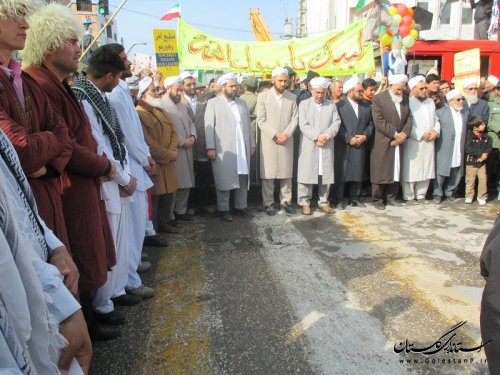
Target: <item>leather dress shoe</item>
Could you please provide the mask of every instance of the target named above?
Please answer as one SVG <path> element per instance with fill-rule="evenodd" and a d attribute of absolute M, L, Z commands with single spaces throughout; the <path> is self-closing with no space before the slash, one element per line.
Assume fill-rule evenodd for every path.
<path fill-rule="evenodd" d="M 115 305 L 122 306 L 132 306 L 138 304 L 142 302 L 142 298 L 133 295 L 127 294 L 123 294 L 123 295 L 113 298 L 112 299 L 112 300 Z"/>
<path fill-rule="evenodd" d="M 144 286 L 146 285 L 142 285 L 137 288 L 133 288 L 133 289 L 126 288 L 126 293 L 131 295 L 138 296 L 143 299 L 145 299 L 153 297 L 154 293 L 154 289 L 150 287 Z"/>
<path fill-rule="evenodd" d="M 216 211 L 213 207 L 209 206 L 204 206 L 200 208 L 201 211 L 206 214 L 214 214 Z"/>
<path fill-rule="evenodd" d="M 419 202 L 417 200 L 414 199 L 408 200 L 404 203 L 409 206 L 412 205 L 419 205 Z"/>
<path fill-rule="evenodd" d="M 305 215 L 310 215 L 312 214 L 311 209 L 309 205 L 306 205 L 302 206 L 302 214 Z"/>
<path fill-rule="evenodd" d="M 428 204 L 431 202 L 427 200 L 428 199 L 422 198 L 420 199 L 416 199 L 416 201 L 420 204 Z"/>
<path fill-rule="evenodd" d="M 320 211 L 326 214 L 332 214 L 334 213 L 334 209 L 329 205 L 321 205 L 318 207 Z"/>
<path fill-rule="evenodd" d="M 396 200 L 388 200 L 387 203 L 387 205 L 398 207 L 402 207 L 402 203 L 400 201 Z"/>
<path fill-rule="evenodd" d="M 148 270 L 152 267 L 152 265 L 151 263 L 147 261 L 142 261 L 144 262 L 140 262 L 137 268 L 137 272 L 142 273 L 142 272 L 146 272 Z"/>
<path fill-rule="evenodd" d="M 222 220 L 223 220 L 227 222 L 233 222 L 233 218 L 230 212 L 228 211 L 226 211 L 222 213 L 222 218 L 221 216 Z"/>
<path fill-rule="evenodd" d="M 434 204 L 440 204 L 442 201 L 442 197 L 438 196 L 434 196 L 433 201 Z"/>
<path fill-rule="evenodd" d="M 100 323 L 112 325 L 121 325 L 127 323 L 127 320 L 124 314 L 116 310 L 114 310 L 108 313 L 95 313 L 96 320 L 100 322 Z"/>
<path fill-rule="evenodd" d="M 164 247 L 168 246 L 168 241 L 156 233 L 155 235 L 150 236 L 146 236 L 144 239 L 143 245 L 146 246 L 160 247 Z"/>
<path fill-rule="evenodd" d="M 274 206 L 274 205 L 270 204 L 272 205 L 267 206 L 265 210 L 266 210 L 267 215 L 271 216 L 275 216 L 276 214 L 276 210 Z"/>
<path fill-rule="evenodd" d="M 379 210 L 385 210 L 385 208 L 384 204 L 378 203 L 377 204 L 373 204 L 374 207 Z"/>
<path fill-rule="evenodd" d="M 168 222 L 166 223 L 169 225 L 176 228 L 180 227 L 180 225 L 178 221 L 174 219 L 172 220 L 171 220 Z"/>
<path fill-rule="evenodd" d="M 158 231 L 164 233 L 175 234 L 180 232 L 180 229 L 169 224 L 167 224 L 158 227 Z"/>
<path fill-rule="evenodd" d="M 343 200 L 337 204 L 336 207 L 339 210 L 345 210 L 347 206 L 345 202 Z"/>
<path fill-rule="evenodd" d="M 254 216 L 253 211 L 247 208 L 242 208 L 244 209 L 235 209 L 235 214 L 242 217 L 249 218 L 253 218 Z"/>
<path fill-rule="evenodd" d="M 290 204 L 286 202 L 284 205 L 285 212 L 289 214 L 296 214 L 297 212 L 295 208 Z"/>
<path fill-rule="evenodd" d="M 116 326 L 110 326 L 96 323 L 91 327 L 89 327 L 89 333 L 91 340 L 96 341 L 102 341 L 111 340 L 121 336 L 121 329 Z"/>
<path fill-rule="evenodd" d="M 366 204 L 365 203 L 358 200 L 353 200 L 351 203 L 352 206 L 355 207 L 366 207 Z"/>
<path fill-rule="evenodd" d="M 448 196 L 450 197 L 446 197 L 446 200 L 452 203 L 456 203 L 459 202 L 459 199 L 453 196 Z"/>
<path fill-rule="evenodd" d="M 175 216 L 176 220 L 183 221 L 190 221 L 192 220 L 192 216 L 185 214 L 175 214 Z"/>

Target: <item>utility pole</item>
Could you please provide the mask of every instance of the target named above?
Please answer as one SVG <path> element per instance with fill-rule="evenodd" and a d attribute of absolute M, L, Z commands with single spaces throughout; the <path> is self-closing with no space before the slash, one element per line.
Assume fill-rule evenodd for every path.
<path fill-rule="evenodd" d="M 306 37 L 308 33 L 307 28 L 307 0 L 299 0 L 298 7 L 298 16 L 297 33 L 297 37 Z"/>

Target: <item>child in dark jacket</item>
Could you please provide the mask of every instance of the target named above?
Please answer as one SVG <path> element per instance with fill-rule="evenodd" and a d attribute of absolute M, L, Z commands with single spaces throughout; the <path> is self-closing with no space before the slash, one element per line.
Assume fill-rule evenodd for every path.
<path fill-rule="evenodd" d="M 485 132 L 486 125 L 481 117 L 477 116 L 473 116 L 467 121 L 468 132 L 465 141 L 466 165 L 466 179 L 465 177 L 466 186 L 465 203 L 469 204 L 472 203 L 475 191 L 476 176 L 478 179 L 478 187 L 477 200 L 480 205 L 486 205 L 487 193 L 486 161 L 492 149 L 492 138 Z"/>

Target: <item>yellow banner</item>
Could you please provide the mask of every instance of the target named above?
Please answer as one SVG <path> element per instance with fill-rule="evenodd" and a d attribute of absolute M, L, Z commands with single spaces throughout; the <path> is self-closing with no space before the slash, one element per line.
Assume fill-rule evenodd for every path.
<path fill-rule="evenodd" d="M 157 70 L 163 74 L 163 77 L 174 76 L 179 74 L 179 61 L 176 34 L 175 30 L 153 29 L 153 38 L 155 51 Z"/>
<path fill-rule="evenodd" d="M 480 48 L 475 48 L 477 49 L 473 49 L 461 52 L 455 53 L 454 58 L 454 66 L 455 88 L 462 90 L 463 86 L 463 81 L 468 78 L 476 78 L 479 87 L 480 81 Z"/>
<path fill-rule="evenodd" d="M 279 66 L 290 66 L 300 75 L 305 75 L 310 69 L 324 76 L 331 76 L 348 75 L 375 71 L 372 42 L 364 44 L 363 33 L 366 23 L 366 19 L 361 20 L 343 29 L 338 30 L 312 37 L 293 39 L 281 41 L 259 42 L 249 42 L 220 39 L 196 29 L 180 19 L 178 40 L 179 46 L 179 58 L 181 68 L 192 70 L 216 70 L 240 72 L 254 72 L 267 73 Z"/>

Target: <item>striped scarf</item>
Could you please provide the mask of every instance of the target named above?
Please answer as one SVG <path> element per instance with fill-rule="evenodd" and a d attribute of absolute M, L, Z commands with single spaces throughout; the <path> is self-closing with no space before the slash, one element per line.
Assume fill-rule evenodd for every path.
<path fill-rule="evenodd" d="M 93 108 L 96 115 L 102 119 L 103 131 L 110 141 L 114 159 L 120 162 L 123 167 L 126 162 L 126 152 L 123 133 L 117 119 L 115 111 L 107 99 L 103 97 L 97 88 L 83 75 L 76 76 L 72 89 L 75 95 L 78 100 L 87 100 Z"/>

